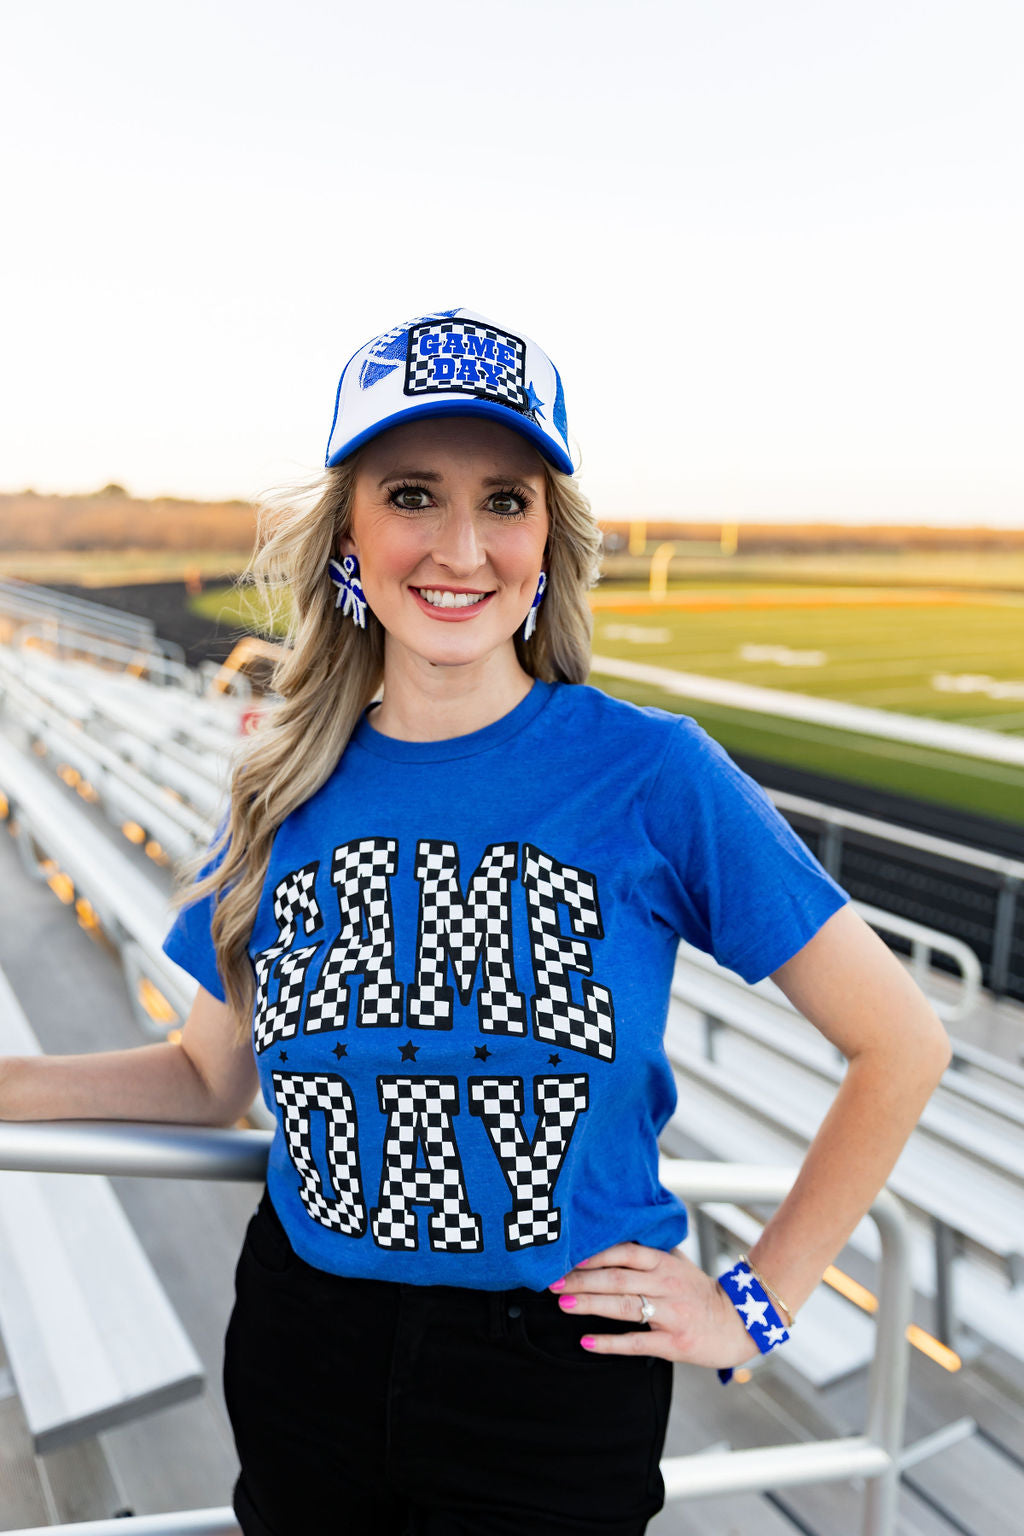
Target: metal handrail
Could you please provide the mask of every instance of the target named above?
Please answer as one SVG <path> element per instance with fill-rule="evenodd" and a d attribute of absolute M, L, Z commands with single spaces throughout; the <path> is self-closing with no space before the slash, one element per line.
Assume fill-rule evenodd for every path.
<path fill-rule="evenodd" d="M 933 952 L 947 956 L 959 970 L 962 984 L 959 998 L 953 1003 L 943 999 L 930 999 L 936 1011 L 946 1024 L 954 1024 L 970 1018 L 977 1005 L 982 985 L 982 968 L 976 953 L 963 941 L 940 932 L 929 926 L 857 900 L 853 906 L 869 925 L 878 930 L 907 939 L 911 944 L 911 971 L 921 991 L 927 991 L 928 959 Z"/>
<path fill-rule="evenodd" d="M 901 1206 L 887 1190 L 881 1192 L 870 1209 L 881 1239 L 877 1344 L 869 1376 L 867 1424 L 863 1435 L 817 1442 L 665 1458 L 662 1464 L 667 1498 L 696 1497 L 859 1478 L 866 1479 L 862 1536 L 892 1536 L 896 1513 L 900 1456 L 907 1391 L 908 1357 L 906 1338 L 911 1302 L 908 1228 Z M 52 1122 L 25 1124 L 0 1123 L 0 1169 L 244 1180 L 263 1179 L 270 1133 L 123 1122 Z M 797 1175 L 793 1169 L 662 1159 L 661 1182 L 691 1203 L 782 1201 Z M 119 1520 L 49 1527 L 50 1536 L 122 1536 L 130 1528 L 140 1536 L 238 1536 L 231 1510 L 217 1509 L 137 1518 L 129 1528 Z"/>
<path fill-rule="evenodd" d="M 143 634 L 136 639 L 102 639 L 84 629 L 79 629 L 64 622 L 54 615 L 32 620 L 21 625 L 16 633 L 15 642 L 19 648 L 29 648 L 38 642 L 55 645 L 62 651 L 97 662 L 110 661 L 119 669 L 138 667 L 166 683 L 173 683 L 192 693 L 198 692 L 197 677 L 187 666 L 183 647 L 175 642 L 164 640 L 155 634 Z"/>
<path fill-rule="evenodd" d="M 155 633 L 154 621 L 95 601 L 76 598 L 49 588 L 21 581 L 0 580 L 0 611 L 16 618 L 37 619 L 55 616 L 62 620 L 68 618 L 91 627 L 93 634 L 103 629 L 114 635 L 146 636 L 151 641 Z"/>
<path fill-rule="evenodd" d="M 996 907 L 992 932 L 992 948 L 989 969 L 989 986 L 995 996 L 1003 995 L 1010 985 L 1019 898 L 1024 880 L 1024 861 L 972 847 L 930 834 L 887 823 L 871 817 L 783 791 L 768 789 L 767 793 L 777 808 L 784 813 L 816 822 L 822 827 L 822 845 L 818 854 L 829 873 L 840 880 L 844 829 L 990 874 L 997 879 Z"/>
<path fill-rule="evenodd" d="M 788 792 L 768 788 L 766 793 L 779 810 L 803 816 L 826 824 L 860 832 L 883 841 L 894 843 L 994 873 L 1024 880 L 1024 861 L 993 853 L 931 834 L 904 827 Z"/>

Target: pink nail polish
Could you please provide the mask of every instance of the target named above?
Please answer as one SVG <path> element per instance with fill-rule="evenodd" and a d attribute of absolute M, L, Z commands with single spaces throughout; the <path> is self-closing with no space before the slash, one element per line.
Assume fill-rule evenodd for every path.
<path fill-rule="evenodd" d="M 591 1350 L 595 1347 L 596 1340 L 594 1336 L 587 1335 L 582 1337 L 580 1341 L 581 1345 L 586 1349 Z"/>
<path fill-rule="evenodd" d="M 558 1292 L 564 1289 L 566 1281 L 563 1277 L 550 1285 L 549 1289 L 554 1292 Z"/>
<path fill-rule="evenodd" d="M 560 1307 L 565 1310 L 571 1310 L 575 1308 L 577 1304 L 577 1297 L 569 1295 L 560 1297 L 559 1302 Z"/>

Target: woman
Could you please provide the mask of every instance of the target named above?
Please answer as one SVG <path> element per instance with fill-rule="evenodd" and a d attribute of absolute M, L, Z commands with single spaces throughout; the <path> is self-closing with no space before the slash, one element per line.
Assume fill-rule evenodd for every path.
<path fill-rule="evenodd" d="M 270 518 L 253 567 L 258 581 L 288 584 L 293 609 L 289 653 L 276 679 L 282 701 L 234 775 L 230 812 L 215 858 L 175 923 L 166 948 L 201 984 L 181 1041 L 80 1060 L 8 1063 L 0 1084 L 0 1112 L 10 1117 L 95 1115 L 227 1124 L 247 1108 L 258 1082 L 278 1121 L 264 1198 L 246 1236 L 226 1347 L 225 1387 L 242 1466 L 235 1503 L 246 1536 L 317 1532 L 634 1536 L 662 1504 L 661 1457 L 674 1360 L 728 1370 L 783 1341 L 794 1316 L 879 1190 L 949 1057 L 944 1032 L 921 994 L 759 792 L 690 720 L 617 702 L 585 686 L 598 531 L 572 479 L 561 379 L 537 344 L 463 309 L 426 315 L 362 347 L 342 374 L 320 501 Z M 657 1136 L 675 1104 L 662 1038 L 675 950 L 682 935 L 753 981 L 768 974 L 849 1060 L 849 1070 L 792 1190 L 749 1255 L 716 1282 L 678 1253 L 687 1214 L 657 1182 Z"/>

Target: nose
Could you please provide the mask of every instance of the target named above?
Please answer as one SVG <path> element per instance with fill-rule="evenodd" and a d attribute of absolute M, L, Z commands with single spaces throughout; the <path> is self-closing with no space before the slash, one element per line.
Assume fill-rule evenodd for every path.
<path fill-rule="evenodd" d="M 436 563 L 450 572 L 453 577 L 465 579 L 480 569 L 486 558 L 479 530 L 471 508 L 467 506 L 451 506 L 441 521 L 432 551 L 432 557 Z"/>

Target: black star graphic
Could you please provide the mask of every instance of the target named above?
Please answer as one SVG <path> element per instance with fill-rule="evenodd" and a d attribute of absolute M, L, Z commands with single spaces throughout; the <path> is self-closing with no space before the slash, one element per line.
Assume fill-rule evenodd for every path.
<path fill-rule="evenodd" d="M 548 1056 L 549 1063 L 553 1066 L 557 1066 L 560 1064 L 561 1058 L 559 1054 L 555 1053 Z"/>
<path fill-rule="evenodd" d="M 399 1047 L 402 1061 L 415 1061 L 419 1047 L 414 1046 L 411 1041 Z"/>
<path fill-rule="evenodd" d="M 282 1062 L 287 1062 L 287 1052 L 282 1049 L 279 1052 L 279 1057 Z"/>
<path fill-rule="evenodd" d="M 338 1043 L 333 1049 L 333 1053 L 338 1060 L 347 1055 L 347 1044 Z"/>
<path fill-rule="evenodd" d="M 488 1059 L 491 1053 L 485 1044 L 475 1048 L 474 1053 L 474 1058 L 484 1061 Z"/>

